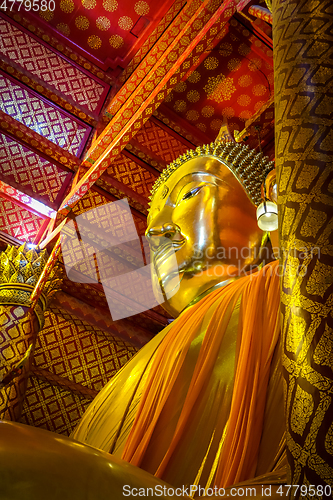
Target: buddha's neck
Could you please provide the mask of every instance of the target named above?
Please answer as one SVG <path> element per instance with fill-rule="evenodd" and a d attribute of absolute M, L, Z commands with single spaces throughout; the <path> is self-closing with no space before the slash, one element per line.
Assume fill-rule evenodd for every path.
<path fill-rule="evenodd" d="M 204 291 L 189 303 L 180 313 L 180 314 L 187 309 L 198 302 L 210 293 L 216 290 L 225 286 L 239 278 L 240 277 L 234 277 L 220 282 L 212 286 L 206 290 Z"/>

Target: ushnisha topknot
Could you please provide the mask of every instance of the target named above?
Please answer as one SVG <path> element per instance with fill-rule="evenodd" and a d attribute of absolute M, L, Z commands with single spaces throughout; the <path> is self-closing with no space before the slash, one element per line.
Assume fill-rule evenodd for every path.
<path fill-rule="evenodd" d="M 161 174 L 152 187 L 150 199 L 150 204 L 159 187 L 172 175 L 172 173 L 185 163 L 194 158 L 204 156 L 212 156 L 221 160 L 231 170 L 242 185 L 252 202 L 257 206 L 260 204 L 262 198 L 261 191 L 261 186 L 269 172 L 274 169 L 274 162 L 269 160 L 269 158 L 251 149 L 246 145 L 229 141 L 217 141 L 210 144 L 197 147 L 195 150 L 190 150 L 173 161 Z"/>

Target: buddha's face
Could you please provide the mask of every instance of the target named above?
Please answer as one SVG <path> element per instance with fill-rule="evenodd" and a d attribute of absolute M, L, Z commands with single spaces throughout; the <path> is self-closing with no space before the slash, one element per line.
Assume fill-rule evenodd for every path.
<path fill-rule="evenodd" d="M 178 315 L 183 309 L 202 293 L 217 284 L 244 274 L 249 268 L 257 262 L 263 233 L 257 226 L 256 217 L 256 208 L 251 202 L 242 186 L 227 166 L 214 157 L 199 157 L 188 161 L 174 172 L 164 184 L 160 186 L 153 199 L 148 219 L 148 227 L 146 235 L 150 245 L 152 260 L 154 264 L 153 281 L 154 294 L 161 299 L 161 290 L 165 300 L 163 307 L 174 316 Z"/>

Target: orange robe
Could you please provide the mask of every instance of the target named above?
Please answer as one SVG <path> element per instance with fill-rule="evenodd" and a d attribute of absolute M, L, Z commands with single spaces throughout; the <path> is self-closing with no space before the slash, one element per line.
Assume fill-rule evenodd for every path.
<path fill-rule="evenodd" d="M 217 486 L 223 487 L 250 479 L 273 470 L 281 460 L 284 446 L 284 423 L 281 367 L 280 363 L 279 288 L 278 263 L 271 263 L 255 274 L 246 276 L 210 293 L 185 311 L 126 364 L 95 398 L 72 437 L 120 456 L 127 461 L 144 469 L 176 487 L 196 484 L 205 487 Z"/>

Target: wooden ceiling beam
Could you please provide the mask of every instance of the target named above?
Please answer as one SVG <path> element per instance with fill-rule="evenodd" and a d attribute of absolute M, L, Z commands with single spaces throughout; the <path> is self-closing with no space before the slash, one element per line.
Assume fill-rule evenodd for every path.
<path fill-rule="evenodd" d="M 65 100 L 62 95 L 44 81 L 22 69 L 12 60 L 1 54 L 0 65 L 0 69 L 8 73 L 22 83 L 47 99 L 51 102 L 59 106 L 63 109 L 72 114 L 92 127 L 96 127 L 97 123 L 97 116 L 94 117 L 93 115 L 88 113 L 86 109 L 80 106 L 72 99 L 67 95 Z"/>
<path fill-rule="evenodd" d="M 54 307 L 58 307 L 74 315 L 81 320 L 85 321 L 101 330 L 107 338 L 111 335 L 118 339 L 129 343 L 132 345 L 140 348 L 148 342 L 152 337 L 152 333 L 146 330 L 136 323 L 135 330 L 128 325 L 124 319 L 113 323 L 109 311 L 105 312 L 101 311 L 94 307 L 80 300 L 76 297 L 63 292 L 58 292 L 53 300 L 52 305 Z"/>
<path fill-rule="evenodd" d="M 100 283 L 88 283 L 91 288 L 103 293 L 103 294 L 107 295 L 110 300 L 113 299 L 116 303 L 120 303 L 122 306 L 129 307 L 129 310 L 133 310 L 133 301 L 126 296 L 113 289 L 105 287 Z M 168 323 L 168 319 L 163 315 L 151 309 L 148 309 L 143 312 L 138 314 L 143 314 L 147 317 L 159 323 L 164 326 Z M 80 284 L 83 274 L 76 270 L 72 270 L 73 277 L 78 279 L 70 279 Z M 105 293 L 105 288 L 108 290 Z M 127 316 L 131 318 L 131 315 Z"/>
<path fill-rule="evenodd" d="M 0 133 L 10 137 L 36 153 L 48 161 L 55 164 L 64 170 L 71 172 L 78 170 L 80 163 L 80 159 L 55 144 L 28 127 L 24 124 L 19 122 L 1 110 L 0 111 Z"/>
<path fill-rule="evenodd" d="M 45 204 L 36 200 L 30 196 L 20 191 L 14 187 L 0 180 L 0 192 L 1 196 L 11 201 L 15 204 L 23 208 L 37 216 L 43 219 L 56 218 L 56 211 Z"/>
<path fill-rule="evenodd" d="M 267 102 L 249 119 L 245 122 L 245 126 L 243 130 L 239 132 L 238 133 L 235 129 L 234 133 L 234 137 L 236 142 L 240 142 L 244 140 L 244 138 L 250 135 L 250 131 L 249 130 L 250 126 L 254 124 L 261 116 L 274 102 L 274 93 L 273 93 Z"/>
<path fill-rule="evenodd" d="M 31 374 L 39 379 L 61 388 L 90 400 L 94 399 L 98 393 L 98 391 L 94 390 L 75 382 L 65 378 L 59 376 L 53 373 L 48 370 L 42 369 L 36 366 L 37 365 L 32 365 L 31 370 Z"/>
<path fill-rule="evenodd" d="M 119 76 L 117 80 L 116 85 L 123 85 L 126 81 L 133 73 L 139 65 L 145 58 L 154 45 L 159 42 L 164 33 L 169 27 L 170 25 L 179 14 L 181 10 L 186 4 L 186 0 L 175 0 L 175 1 L 164 16 L 145 42 L 142 45 L 136 53 L 132 60 L 128 64 L 121 74 Z"/>
<path fill-rule="evenodd" d="M 177 59 L 170 57 L 169 54 L 173 54 L 176 49 L 178 58 L 179 54 L 179 48 L 182 46 L 180 42 L 182 37 L 186 34 L 189 43 L 194 39 L 199 30 L 192 29 L 189 35 L 188 28 L 193 25 L 192 17 L 196 21 L 203 9 L 195 10 L 195 0 L 190 0 L 180 11 L 173 21 L 167 28 L 158 41 L 150 50 L 130 77 L 114 97 L 105 111 L 113 117 L 120 111 L 122 107 L 128 100 L 132 100 L 137 95 L 141 95 L 140 87 L 145 85 L 146 80 L 150 82 L 152 77 L 156 82 L 165 75 L 171 62 L 173 64 Z M 147 89 L 149 93 L 149 87 Z"/>

